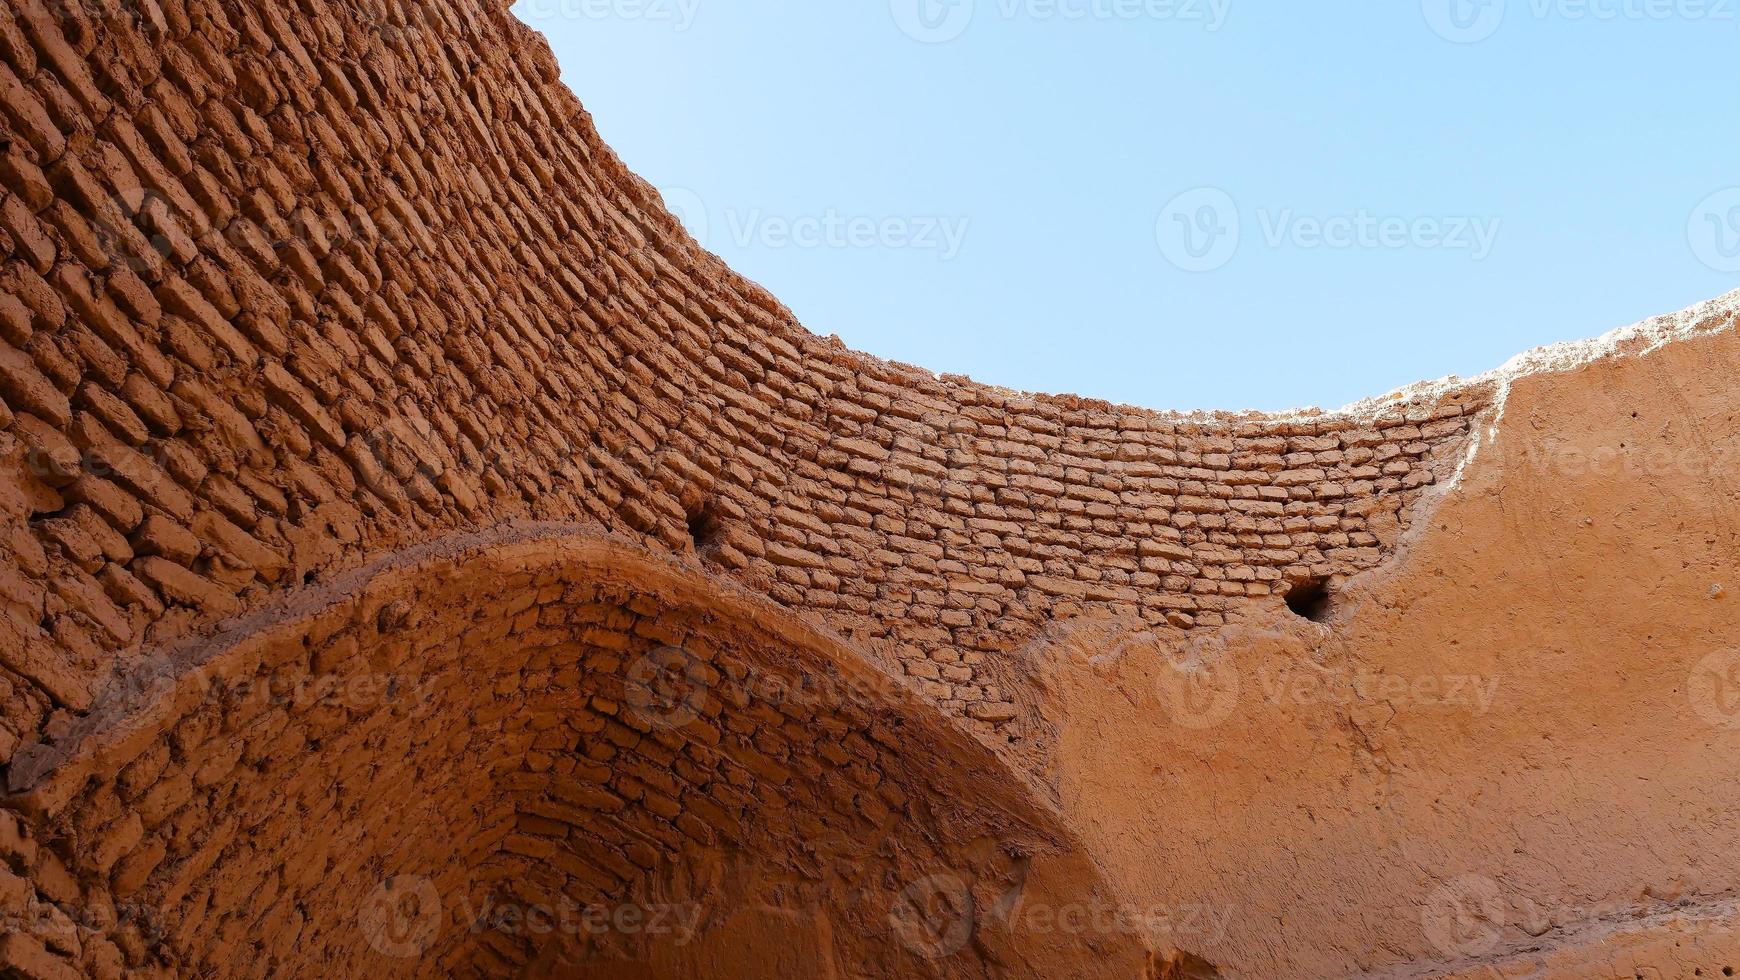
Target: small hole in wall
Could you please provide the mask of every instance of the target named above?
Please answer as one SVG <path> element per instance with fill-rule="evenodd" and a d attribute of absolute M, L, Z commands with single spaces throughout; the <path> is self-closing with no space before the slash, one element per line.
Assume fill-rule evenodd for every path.
<path fill-rule="evenodd" d="M 1297 615 L 1313 622 L 1321 623 L 1327 621 L 1330 611 L 1332 598 L 1326 578 L 1314 578 L 1293 583 L 1286 594 L 1285 599 L 1288 608 Z"/>
<path fill-rule="evenodd" d="M 1222 975 L 1213 963 L 1192 953 L 1179 951 L 1162 955 L 1157 958 L 1151 953 L 1147 975 L 1155 980 L 1222 980 Z"/>
<path fill-rule="evenodd" d="M 688 535 L 696 552 L 704 556 L 716 549 L 723 535 L 723 526 L 716 509 L 710 500 L 685 505 Z"/>

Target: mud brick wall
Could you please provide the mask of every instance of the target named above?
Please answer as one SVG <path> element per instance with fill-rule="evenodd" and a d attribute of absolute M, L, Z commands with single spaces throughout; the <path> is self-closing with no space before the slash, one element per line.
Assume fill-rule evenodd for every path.
<path fill-rule="evenodd" d="M 36 872 L 65 892 L 31 900 L 36 920 L 86 908 L 52 951 L 67 965 L 44 976 L 163 969 L 178 975 L 506 976 L 563 953 L 487 918 L 488 909 L 690 902 L 703 922 L 773 888 L 787 901 L 806 894 L 819 908 L 851 896 L 838 921 L 862 923 L 855 956 L 891 975 L 917 975 L 913 951 L 879 936 L 900 885 L 946 868 L 1007 888 L 1011 858 L 972 845 L 992 837 L 1026 856 L 1063 847 L 1065 835 L 1042 810 L 1020 800 L 1023 781 L 891 674 L 832 655 L 807 631 L 744 611 L 733 597 L 693 591 L 613 547 L 550 548 L 542 541 L 489 547 L 453 562 L 442 557 L 336 588 L 300 617 L 226 635 L 219 650 L 181 672 L 148 668 L 131 678 L 131 703 L 103 706 L 144 718 L 122 733 L 95 725 L 78 734 L 65 767 L 24 802 L 39 824 L 61 830 Z M 372 927 L 368 905 L 394 884 L 426 893 L 438 918 L 404 935 Z M 692 679 L 671 698 L 652 698 L 646 665 Z M 778 679 L 826 679 L 830 697 L 787 697 Z M 605 955 L 577 945 L 571 955 Z"/>
<path fill-rule="evenodd" d="M 1182 628 L 1218 625 L 1228 604 L 1271 596 L 1306 578 L 1347 574 L 1376 564 L 1465 435 L 1475 393 L 1365 416 L 1180 418 L 1075 399 L 1020 395 L 877 361 L 808 335 L 777 302 L 693 246 L 646 185 L 623 169 L 564 86 L 547 47 L 495 2 L 241 4 L 208 0 L 5 0 L 12 14 L 0 28 L 0 638 L 0 762 L 83 713 L 128 657 L 350 566 L 439 534 L 521 518 L 574 521 L 703 563 L 848 634 L 904 667 L 944 707 L 1000 723 L 1010 711 L 987 665 L 1047 621 L 1095 606 Z"/>
<path fill-rule="evenodd" d="M 0 900 L 42 927 L 0 938 L 0 963 L 33 976 L 115 975 L 229 961 L 224 970 L 354 968 L 361 946 L 338 910 L 306 901 L 315 878 L 361 887 L 384 871 L 422 874 L 429 840 L 458 841 L 467 888 L 509 881 L 544 894 L 641 889 L 648 867 L 731 834 L 749 808 L 789 814 L 730 848 L 782 867 L 805 834 L 861 861 L 850 842 L 898 837 L 907 786 L 863 717 L 800 717 L 744 702 L 700 739 L 626 727 L 608 679 L 627 649 L 674 629 L 703 643 L 709 632 L 646 596 L 513 577 L 411 602 L 364 638 L 315 629 L 282 654 L 317 676 L 353 655 L 414 662 L 438 687 L 439 725 L 386 712 L 297 716 L 274 701 L 202 697 L 184 711 L 154 706 L 148 743 L 107 771 L 79 761 L 95 732 L 124 723 L 177 651 L 427 543 L 537 521 L 683 567 L 845 639 L 866 663 L 993 740 L 1011 731 L 1010 659 L 1046 624 L 1095 611 L 1179 630 L 1214 629 L 1236 603 L 1278 602 L 1289 589 L 1374 568 L 1397 544 L 1417 499 L 1459 459 L 1487 392 L 1477 387 L 1351 414 L 1181 416 L 997 389 L 870 358 L 809 334 L 773 299 L 694 246 L 656 197 L 601 141 L 542 42 L 493 1 L 0 0 L 0 455 L 0 762 L 21 818 L 0 810 Z M 419 963 L 492 972 L 531 954 L 494 935 Z M 427 802 L 430 831 L 401 841 L 388 789 Z M 425 603 L 446 603 L 474 619 L 440 620 Z M 606 856 L 575 864 L 573 839 Z M 308 842 L 309 823 L 341 829 Z M 125 914 L 142 895 L 150 922 Z"/>

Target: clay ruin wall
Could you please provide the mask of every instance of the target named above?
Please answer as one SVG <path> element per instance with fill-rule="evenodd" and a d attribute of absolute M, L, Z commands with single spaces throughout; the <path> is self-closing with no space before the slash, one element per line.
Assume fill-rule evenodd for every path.
<path fill-rule="evenodd" d="M 268 11 L 242 4 L 125 4 L 104 18 L 80 4 L 24 5 L 5 35 L 5 405 L 5 702 L 0 759 L 41 738 L 55 715 L 83 713 L 131 652 L 160 645 L 286 592 L 440 534 L 527 519 L 581 523 L 663 553 L 688 556 L 897 657 L 938 703 L 998 722 L 1008 716 L 982 665 L 1061 611 L 1099 605 L 1177 627 L 1216 626 L 1228 604 L 1283 593 L 1289 583 L 1370 568 L 1396 543 L 1411 504 L 1454 454 L 1483 398 L 1478 391 L 1360 419 L 1321 414 L 1281 420 L 1185 418 L 1069 398 L 1025 396 L 876 361 L 811 336 L 768 296 L 695 247 L 649 189 L 617 162 L 559 79 L 547 45 L 496 5 L 301 4 Z"/>
<path fill-rule="evenodd" d="M 225 960 L 253 943 L 263 965 L 353 963 L 317 944 L 322 912 L 303 899 L 324 871 L 365 880 L 388 862 L 390 798 L 345 784 L 361 753 L 482 760 L 471 783 L 451 768 L 419 785 L 421 797 L 448 801 L 431 822 L 484 827 L 463 843 L 496 877 L 557 891 L 591 874 L 613 889 L 658 863 L 633 841 L 706 845 L 766 799 L 754 777 L 686 773 L 687 786 L 738 785 L 695 804 L 670 776 L 679 752 L 609 719 L 611 651 L 675 635 L 696 646 L 754 600 L 849 642 L 866 663 L 994 746 L 1020 741 L 1014 690 L 1025 643 L 1048 624 L 1089 610 L 1178 633 L 1215 629 L 1239 605 L 1279 605 L 1288 589 L 1373 569 L 1398 548 L 1424 496 L 1460 462 L 1492 386 L 1455 387 L 1349 414 L 1179 415 L 1007 391 L 872 359 L 810 334 L 777 302 L 694 245 L 647 185 L 622 167 L 558 77 L 548 46 L 496 3 L 7 0 L 0 39 L 0 758 L 17 811 L 0 813 L 0 854 L 24 902 L 113 910 L 117 896 L 149 894 L 168 919 L 160 950 L 98 922 L 70 922 L 59 944 L 9 937 L 0 952 L 45 976 Z M 523 726 L 467 742 L 500 704 L 440 700 L 455 741 L 428 740 L 428 720 L 349 734 L 334 721 L 188 705 L 160 711 L 153 740 L 111 749 L 100 767 L 79 754 L 166 675 L 166 651 L 201 649 L 299 595 L 335 595 L 430 542 L 461 540 L 488 567 L 491 536 L 529 530 L 604 542 L 623 561 L 673 565 L 745 595 L 700 618 L 636 591 L 650 571 L 609 586 L 505 568 L 430 593 L 404 582 L 400 596 L 299 634 L 282 657 L 337 664 L 356 649 L 438 659 L 457 644 L 474 651 L 478 690 L 522 690 Z M 868 718 L 844 717 L 831 730 L 864 733 L 843 756 L 767 776 L 822 813 L 829 791 L 903 810 L 910 802 Z M 621 864 L 550 872 L 552 847 L 582 819 L 538 793 L 552 768 L 591 772 L 646 822 L 633 833 L 587 829 Z M 308 815 L 355 816 L 323 847 L 357 854 L 353 866 L 284 855 L 298 835 L 266 811 L 290 798 Z M 741 766 L 791 755 L 820 721 L 763 712 L 723 737 L 761 746 Z M 271 760 L 323 739 L 333 783 L 287 788 Z M 556 712 L 592 736 L 615 731 L 626 767 L 591 759 L 542 727 Z M 439 967 L 519 963 L 535 951 L 452 948 Z M 596 682 L 545 654 L 584 634 Z M 837 820 L 899 823 L 854 803 L 832 817 L 840 845 L 863 830 Z M 823 773 L 857 766 L 860 789 L 840 790 Z M 815 821 L 797 815 L 778 835 L 798 836 Z M 393 647 L 408 623 L 424 641 Z"/>

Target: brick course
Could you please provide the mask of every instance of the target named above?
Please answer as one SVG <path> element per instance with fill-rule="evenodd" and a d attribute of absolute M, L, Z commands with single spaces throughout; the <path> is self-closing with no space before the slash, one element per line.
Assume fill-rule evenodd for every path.
<path fill-rule="evenodd" d="M 1021 644 L 1051 622 L 1094 611 L 1178 630 L 1214 629 L 1236 603 L 1277 602 L 1292 582 L 1340 579 L 1379 564 L 1396 545 L 1420 496 L 1455 463 L 1490 392 L 1477 386 L 1356 414 L 1180 415 L 1007 391 L 869 358 L 807 333 L 779 303 L 693 245 L 648 186 L 621 166 L 565 87 L 547 46 L 495 3 L 447 3 L 11 0 L 0 38 L 0 744 L 15 792 L 166 649 L 420 543 L 522 521 L 556 522 L 732 582 L 840 635 L 987 740 L 1020 739 L 1008 686 Z M 705 795 L 733 765 L 770 767 L 818 718 L 717 733 L 720 745 L 662 744 L 644 764 L 668 775 L 672 753 L 693 751 L 694 781 L 657 787 L 625 766 L 646 734 L 618 728 L 609 691 L 574 700 L 666 618 L 568 593 L 526 604 L 491 637 L 447 637 L 488 665 L 471 693 L 504 712 L 467 736 L 478 762 L 540 753 L 578 766 L 566 737 L 606 733 L 603 783 L 561 782 L 496 799 L 480 784 L 441 788 L 507 845 L 486 867 L 558 891 L 562 835 L 605 833 L 567 817 L 622 806 L 656 854 L 737 829 L 747 803 Z M 289 826 L 245 824 L 275 794 L 344 830 L 328 842 L 380 862 L 361 842 L 385 826 L 348 820 L 349 776 L 300 787 L 264 779 L 292 742 L 385 751 L 335 719 L 220 716 L 203 738 L 179 729 L 168 761 L 148 754 L 80 794 L 77 865 L 107 890 L 167 895 L 176 956 L 235 956 L 244 935 L 272 963 L 290 955 L 306 923 L 267 894 L 243 928 L 235 918 L 265 883 L 292 895 L 273 848 L 292 847 Z M 828 825 L 857 772 L 848 760 L 809 761 L 788 804 Z M 460 749 L 395 733 L 403 780 L 421 779 L 415 760 Z M 636 856 L 623 846 L 605 861 L 602 886 L 621 887 Z M 4 952 L 22 965 L 57 955 L 20 940 Z M 479 700 L 445 708 L 455 720 L 494 712 Z M 132 967 L 151 961 L 135 941 L 113 940 Z M 568 736 L 534 728 L 561 704 Z M 247 829 L 252 857 L 231 853 L 238 826 Z M 556 680 L 562 656 L 591 672 Z"/>
<path fill-rule="evenodd" d="M 854 904 L 835 911 L 864 932 L 857 940 L 888 974 L 910 974 L 916 965 L 879 930 L 902 884 L 950 868 L 1007 889 L 1018 858 L 1062 850 L 1069 840 L 1051 811 L 1024 798 L 1025 781 L 893 675 L 768 607 L 712 591 L 621 546 L 535 536 L 354 577 L 288 621 L 245 627 L 145 667 L 96 714 L 128 718 L 123 728 L 94 721 L 73 734 L 49 778 L 19 800 L 33 824 L 59 836 L 51 848 L 14 828 L 19 873 L 44 878 L 44 861 L 77 869 L 80 881 L 59 900 L 18 887 L 36 916 L 28 935 L 42 936 L 41 915 L 62 905 L 82 912 L 66 932 L 66 956 L 89 967 L 93 948 L 107 956 L 117 919 L 146 934 L 124 958 L 129 970 L 232 975 L 362 975 L 384 968 L 411 975 L 501 975 L 519 971 L 540 952 L 540 940 L 479 919 L 490 908 L 654 906 L 663 894 L 658 870 L 724 864 L 727 873 L 775 881 L 818 908 L 835 906 L 843 882 Z M 365 901 L 387 881 L 430 881 L 441 901 L 440 928 L 403 957 L 369 931 Z M 576 955 L 632 957 L 643 951 L 631 935 L 576 949 Z M 694 898 L 702 914 L 727 914 L 717 890 Z M 677 675 L 670 688 L 652 667 Z"/>
<path fill-rule="evenodd" d="M 1049 620 L 1092 606 L 1185 628 L 1218 625 L 1229 603 L 1268 597 L 1297 579 L 1349 574 L 1377 564 L 1484 402 L 1479 390 L 1362 417 L 1169 416 L 1074 398 L 1021 395 L 877 361 L 806 334 L 776 302 L 692 246 L 646 185 L 621 168 L 556 76 L 547 47 L 499 9 L 442 4 L 411 17 L 397 6 L 302 3 L 270 16 L 236 4 L 139 2 L 99 17 L 92 6 L 20 2 L 19 45 L 6 49 L 7 338 L 0 349 L 6 612 L 21 642 L 44 651 L 34 672 L 8 662 L 0 758 L 88 700 L 125 649 L 164 643 L 301 583 L 439 533 L 524 517 L 582 522 L 666 553 L 692 552 L 687 526 L 703 509 L 718 528 L 701 552 L 707 564 L 924 672 L 939 653 L 1009 650 Z M 986 700 L 987 673 L 971 663 L 930 688 L 951 712 Z"/>

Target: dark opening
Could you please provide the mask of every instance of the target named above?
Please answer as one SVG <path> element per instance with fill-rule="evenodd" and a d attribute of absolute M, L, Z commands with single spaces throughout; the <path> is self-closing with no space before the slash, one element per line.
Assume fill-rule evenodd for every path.
<path fill-rule="evenodd" d="M 1161 955 L 1156 963 L 1151 957 L 1148 975 L 1156 980 L 1222 980 L 1222 975 L 1213 963 L 1192 953 L 1181 951 Z"/>
<path fill-rule="evenodd" d="M 1297 615 L 1310 621 L 1320 623 L 1326 621 L 1330 612 L 1331 598 L 1327 579 L 1317 578 L 1293 583 L 1285 597 L 1288 608 Z"/>
<path fill-rule="evenodd" d="M 687 519 L 688 534 L 697 553 L 704 556 L 715 550 L 719 544 L 723 533 L 723 526 L 716 511 L 711 502 L 699 502 L 685 507 Z"/>

